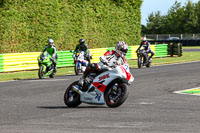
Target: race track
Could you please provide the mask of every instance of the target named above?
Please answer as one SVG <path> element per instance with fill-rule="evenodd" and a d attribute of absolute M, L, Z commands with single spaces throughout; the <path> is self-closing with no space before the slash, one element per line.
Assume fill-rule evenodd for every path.
<path fill-rule="evenodd" d="M 129 92 L 129 96 L 126 102 L 121 106 L 117 108 L 109 108 L 105 105 L 100 106 L 94 105 L 82 104 L 77 108 L 67 108 L 64 103 L 63 97 L 66 87 L 72 82 L 80 78 L 80 76 L 60 76 L 53 79 L 45 79 L 41 80 L 37 79 L 24 80 L 4 82 L 0 82 L 0 133 L 61 133 L 65 132 L 74 133 L 78 132 L 83 133 L 141 133 L 195 133 L 200 132 L 200 97 L 198 96 L 176 94 L 172 92 L 196 87 L 200 87 L 200 62 L 193 62 L 193 63 L 159 66 L 141 69 L 130 69 L 135 78 L 135 80 L 130 87 Z"/>

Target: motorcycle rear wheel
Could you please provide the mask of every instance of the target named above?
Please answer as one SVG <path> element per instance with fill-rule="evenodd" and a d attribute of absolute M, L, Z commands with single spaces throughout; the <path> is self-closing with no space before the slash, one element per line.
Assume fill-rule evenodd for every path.
<path fill-rule="evenodd" d="M 150 67 L 150 61 L 146 66 L 146 67 Z"/>
<path fill-rule="evenodd" d="M 147 62 L 146 67 L 150 67 L 150 63 L 151 64 L 149 60 L 149 55 L 148 58 L 148 64 Z"/>
<path fill-rule="evenodd" d="M 54 72 L 51 72 L 53 73 L 49 75 L 50 78 L 54 78 Z"/>
<path fill-rule="evenodd" d="M 64 103 L 69 107 L 76 107 L 82 103 L 80 100 L 80 94 L 79 94 L 72 89 L 72 86 L 77 85 L 78 85 L 78 81 L 76 81 L 72 83 L 66 90 L 64 96 Z"/>
<path fill-rule="evenodd" d="M 128 96 L 128 85 L 124 83 L 118 83 L 117 90 L 115 91 L 111 90 L 113 89 L 112 87 L 106 90 L 105 95 L 104 95 L 106 103 L 108 107 L 112 107 L 113 108 L 118 107 L 122 104 L 124 103 Z"/>
<path fill-rule="evenodd" d="M 50 78 L 54 78 L 55 72 L 54 74 L 54 69 L 53 71 L 49 76 Z M 52 67 L 50 68 L 55 69 L 53 65 L 50 66 Z"/>

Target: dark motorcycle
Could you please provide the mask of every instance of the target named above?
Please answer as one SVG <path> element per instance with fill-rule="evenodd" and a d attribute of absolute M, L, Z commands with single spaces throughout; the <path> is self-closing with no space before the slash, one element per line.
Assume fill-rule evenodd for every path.
<path fill-rule="evenodd" d="M 150 67 L 151 62 L 150 59 L 150 58 L 147 51 L 145 50 L 139 50 L 138 52 L 137 50 L 138 64 L 138 68 L 142 68 L 143 66 Z"/>

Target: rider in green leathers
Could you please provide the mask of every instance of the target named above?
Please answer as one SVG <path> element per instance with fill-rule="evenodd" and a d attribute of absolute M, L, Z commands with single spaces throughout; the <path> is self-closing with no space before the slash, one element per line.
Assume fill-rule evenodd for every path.
<path fill-rule="evenodd" d="M 46 50 L 51 57 L 51 60 L 53 64 L 54 70 L 55 73 L 57 70 L 56 66 L 57 56 L 56 48 L 54 44 L 54 40 L 52 39 L 48 39 L 47 43 L 48 41 L 48 45 L 46 45 L 41 54 L 45 54 L 44 53 Z"/>

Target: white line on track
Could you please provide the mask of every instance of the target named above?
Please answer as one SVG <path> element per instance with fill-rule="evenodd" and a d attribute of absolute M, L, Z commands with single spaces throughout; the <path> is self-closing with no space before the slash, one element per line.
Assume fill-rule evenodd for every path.
<path fill-rule="evenodd" d="M 7 81 L 0 81 L 0 83 L 9 82 L 16 81 L 18 80 L 11 80 Z"/>

